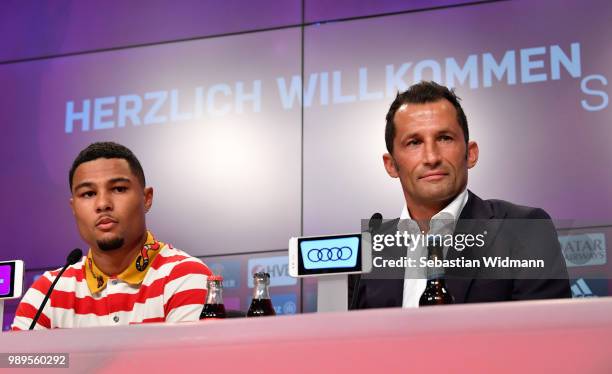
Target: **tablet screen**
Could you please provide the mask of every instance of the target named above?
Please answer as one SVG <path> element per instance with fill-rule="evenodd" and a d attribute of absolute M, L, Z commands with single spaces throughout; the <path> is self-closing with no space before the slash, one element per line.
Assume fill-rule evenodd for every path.
<path fill-rule="evenodd" d="M 298 275 L 307 275 L 334 273 L 357 272 L 362 270 L 361 257 L 361 246 L 362 238 L 361 234 L 344 235 L 303 238 L 298 238 Z"/>

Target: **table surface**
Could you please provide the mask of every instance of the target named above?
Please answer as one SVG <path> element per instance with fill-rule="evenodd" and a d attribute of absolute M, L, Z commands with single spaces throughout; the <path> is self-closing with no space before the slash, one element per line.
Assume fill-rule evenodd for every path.
<path fill-rule="evenodd" d="M 130 370 L 157 372 L 192 371 L 221 373 L 226 372 L 350 372 L 389 373 L 415 371 L 486 373 L 545 372 L 566 373 L 612 373 L 612 297 L 587 299 L 532 301 L 456 305 L 411 309 L 400 308 L 242 319 L 214 320 L 175 324 L 148 324 L 131 326 L 1 333 L 0 338 L 0 352 L 70 352 L 70 372 L 124 372 Z"/>

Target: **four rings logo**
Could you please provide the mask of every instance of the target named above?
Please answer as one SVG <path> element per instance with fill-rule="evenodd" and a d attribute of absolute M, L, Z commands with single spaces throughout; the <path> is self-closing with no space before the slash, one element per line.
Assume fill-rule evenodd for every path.
<path fill-rule="evenodd" d="M 343 260 L 347 260 L 352 257 L 352 252 L 351 248 L 347 246 L 337 247 L 316 249 L 316 248 L 309 250 L 307 254 L 307 258 L 312 262 L 323 262 Z"/>

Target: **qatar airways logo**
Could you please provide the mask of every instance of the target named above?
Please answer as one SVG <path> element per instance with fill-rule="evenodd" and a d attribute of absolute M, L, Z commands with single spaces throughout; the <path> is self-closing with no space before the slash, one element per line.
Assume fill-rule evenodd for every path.
<path fill-rule="evenodd" d="M 605 265 L 607 261 L 605 233 L 586 233 L 588 234 L 570 235 L 566 235 L 558 237 L 565 260 L 568 267 L 584 266 Z"/>
<path fill-rule="evenodd" d="M 459 57 L 428 59 L 376 66 L 351 68 L 350 71 L 334 70 L 307 73 L 303 83 L 300 74 L 289 77 L 281 76 L 269 81 L 255 79 L 251 81 L 219 82 L 211 85 L 182 88 L 158 88 L 142 93 L 130 92 L 120 93 L 116 95 L 66 101 L 64 127 L 65 133 L 83 132 L 174 123 L 199 122 L 232 114 L 238 115 L 262 112 L 262 102 L 274 100 L 285 110 L 290 110 L 303 103 L 304 107 L 338 105 L 369 101 L 391 100 L 397 92 L 406 90 L 411 84 L 424 80 L 432 80 L 450 87 L 462 85 L 473 90 L 504 84 L 508 86 L 540 83 L 565 79 L 579 79 L 578 87 L 583 94 L 578 104 L 586 111 L 600 111 L 608 107 L 609 101 L 607 77 L 595 72 L 583 72 L 582 66 L 581 43 L 575 42 L 568 45 L 551 45 L 507 50 L 501 54 L 488 52 Z M 263 97 L 264 92 L 276 97 Z M 372 75 L 385 77 L 373 80 Z"/>

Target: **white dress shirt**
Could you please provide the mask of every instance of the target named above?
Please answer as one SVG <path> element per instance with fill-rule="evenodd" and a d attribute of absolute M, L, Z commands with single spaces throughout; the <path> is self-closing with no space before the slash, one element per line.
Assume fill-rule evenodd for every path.
<path fill-rule="evenodd" d="M 413 278 L 408 274 L 404 280 L 402 308 L 411 308 L 419 306 L 419 299 L 426 287 L 427 280 L 423 275 L 417 278 Z M 430 221 L 430 230 L 428 233 L 433 234 L 437 233 L 433 227 L 432 221 L 438 219 L 443 219 L 447 220 L 451 219 L 456 223 L 463 209 L 467 202 L 468 196 L 467 187 L 449 204 L 443 209 L 432 217 Z M 401 220 L 398 230 L 407 230 L 413 233 L 418 233 L 419 229 L 416 221 L 403 221 L 408 223 L 408 227 L 401 227 Z M 406 205 L 405 204 L 400 218 L 403 220 L 410 220 L 412 219 Z M 422 254 L 427 254 L 427 249 L 422 247 L 419 243 L 415 251 Z M 454 225 L 452 229 L 454 230 Z"/>

